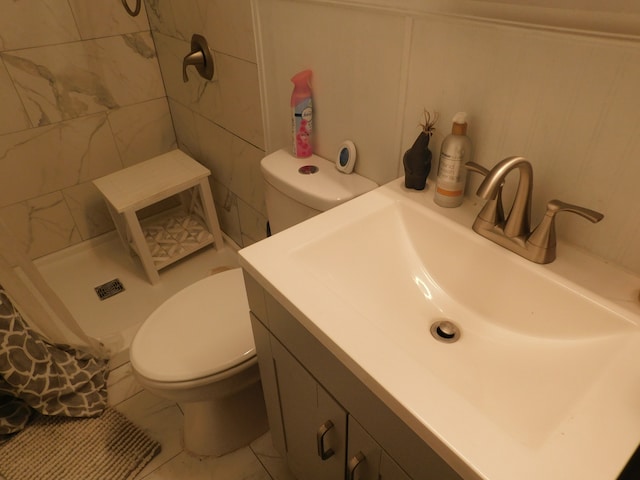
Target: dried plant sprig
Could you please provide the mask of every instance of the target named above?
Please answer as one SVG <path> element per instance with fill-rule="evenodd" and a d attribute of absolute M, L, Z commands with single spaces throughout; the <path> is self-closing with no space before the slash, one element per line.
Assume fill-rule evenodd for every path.
<path fill-rule="evenodd" d="M 432 136 L 435 131 L 435 124 L 437 123 L 439 116 L 438 112 L 434 111 L 433 115 L 425 108 L 423 113 L 424 117 L 424 123 L 419 124 L 422 128 L 424 133 L 429 134 L 427 135 Z"/>

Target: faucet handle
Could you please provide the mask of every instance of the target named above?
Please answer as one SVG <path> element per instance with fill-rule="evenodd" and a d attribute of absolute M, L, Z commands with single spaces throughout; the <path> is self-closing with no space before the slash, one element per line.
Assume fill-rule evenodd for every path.
<path fill-rule="evenodd" d="M 550 215 L 552 218 L 558 211 L 568 211 L 579 215 L 594 223 L 601 221 L 604 217 L 602 213 L 583 207 L 571 204 L 555 199 L 548 202 L 546 215 Z"/>
<path fill-rule="evenodd" d="M 188 82 L 187 68 L 190 64 L 196 67 L 196 68 L 201 67 L 205 64 L 204 54 L 202 50 L 197 50 L 191 52 L 184 57 L 183 62 L 183 82 Z"/>
<path fill-rule="evenodd" d="M 593 210 L 554 199 L 548 202 L 546 213 L 540 223 L 527 239 L 527 244 L 546 251 L 545 260 L 537 263 L 549 263 L 555 259 L 556 236 L 555 229 L 555 215 L 559 212 L 566 211 L 580 215 L 593 223 L 601 221 L 605 216 L 601 213 Z"/>
<path fill-rule="evenodd" d="M 504 179 L 498 188 L 496 198 L 488 200 L 485 204 L 478 217 L 494 225 L 498 225 L 504 222 L 505 218 L 502 200 L 502 188 L 504 185 Z M 478 173 L 485 177 L 490 174 L 490 170 L 479 164 L 471 161 L 465 164 L 466 168 L 471 172 Z"/>
<path fill-rule="evenodd" d="M 208 44 L 205 38 L 198 34 L 193 34 L 191 41 L 191 52 L 185 56 L 183 60 L 183 81 L 188 83 L 187 67 L 193 65 L 202 77 L 208 80 L 212 80 L 214 73 L 214 69 L 213 58 L 209 49 Z"/>

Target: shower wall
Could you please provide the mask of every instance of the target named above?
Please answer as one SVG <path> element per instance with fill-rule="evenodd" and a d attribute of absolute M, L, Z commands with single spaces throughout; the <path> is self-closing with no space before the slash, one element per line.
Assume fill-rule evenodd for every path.
<path fill-rule="evenodd" d="M 256 54 L 250 0 L 147 0 L 147 9 L 180 149 L 188 153 L 210 169 L 212 190 L 222 229 L 239 245 L 245 246 L 265 237 L 266 213 L 259 163 L 264 154 L 264 142 Z M 189 80 L 186 84 L 182 77 L 182 59 L 190 50 L 190 40 L 193 33 L 199 33 L 207 39 L 214 56 L 215 76 L 213 81 L 204 81 L 192 67 L 188 68 Z"/>
<path fill-rule="evenodd" d="M 3 2 L 0 28 L 0 215 L 32 259 L 80 242 L 114 229 L 99 193 L 90 182 L 94 179 L 176 147 L 175 136 L 157 57 L 145 11 L 135 18 L 128 16 L 117 0 L 31 0 Z"/>

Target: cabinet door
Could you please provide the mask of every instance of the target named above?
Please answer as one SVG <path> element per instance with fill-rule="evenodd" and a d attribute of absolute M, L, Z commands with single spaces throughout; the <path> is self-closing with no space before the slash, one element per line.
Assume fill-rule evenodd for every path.
<path fill-rule="evenodd" d="M 276 372 L 285 435 L 286 453 L 289 468 L 297 478 L 307 480 L 343 480 L 344 470 L 346 450 L 346 413 L 342 408 L 291 355 L 276 339 L 271 337 L 271 346 Z"/>
<path fill-rule="evenodd" d="M 411 480 L 410 478 L 398 465 L 385 451 L 382 451 L 381 458 L 380 467 L 380 471 L 379 480 Z M 441 477 L 435 477 L 438 478 L 443 478 Z"/>
<path fill-rule="evenodd" d="M 347 467 L 347 480 L 412 480 L 397 464 L 363 428 L 355 419 L 352 415 L 348 415 L 348 444 Z"/>
<path fill-rule="evenodd" d="M 282 456 L 285 456 L 286 451 L 283 426 L 282 421 L 276 373 L 271 350 L 271 336 L 269 332 L 253 313 L 251 313 L 251 321 L 253 334 L 257 353 L 261 379 L 272 441 L 275 448 Z"/>
<path fill-rule="evenodd" d="M 350 414 L 348 420 L 348 442 L 347 465 L 347 480 L 378 480 L 379 476 L 380 461 L 382 450 L 378 444 Z"/>

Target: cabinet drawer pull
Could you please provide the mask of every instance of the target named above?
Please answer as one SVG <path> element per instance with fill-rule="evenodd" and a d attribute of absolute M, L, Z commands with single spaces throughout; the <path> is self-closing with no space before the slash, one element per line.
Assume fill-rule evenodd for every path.
<path fill-rule="evenodd" d="M 349 460 L 348 464 L 349 480 L 354 480 L 355 476 L 355 472 L 357 468 L 360 464 L 366 460 L 364 455 L 360 450 L 356 455 Z"/>
<path fill-rule="evenodd" d="M 330 420 L 326 420 L 319 428 L 317 432 L 317 442 L 318 456 L 324 461 L 331 457 L 334 453 L 333 449 L 329 448 L 330 449 L 325 450 L 324 445 L 324 437 L 328 431 L 334 427 L 334 423 Z"/>

